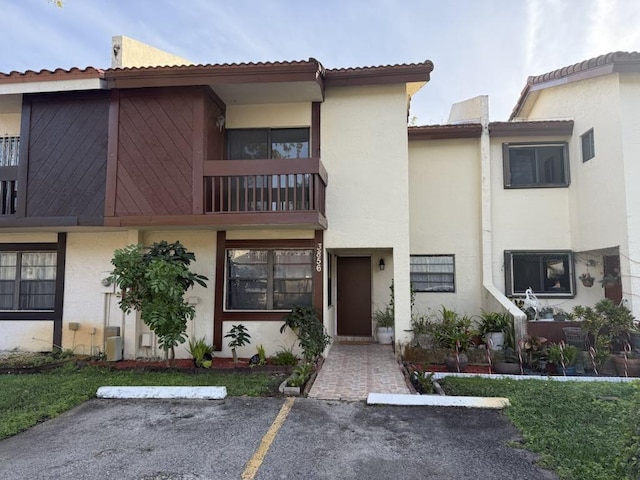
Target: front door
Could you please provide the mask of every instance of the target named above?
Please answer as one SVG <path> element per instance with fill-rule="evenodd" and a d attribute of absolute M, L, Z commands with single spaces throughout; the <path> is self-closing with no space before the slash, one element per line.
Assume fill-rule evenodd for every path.
<path fill-rule="evenodd" d="M 338 257 L 337 262 L 337 330 L 339 336 L 371 336 L 371 257 Z"/>
<path fill-rule="evenodd" d="M 611 279 L 608 281 L 604 282 L 605 298 L 612 300 L 615 304 L 619 304 L 622 299 L 622 286 L 620 280 L 620 257 L 617 255 L 613 256 L 603 256 L 604 264 L 604 275 L 605 279 Z"/>

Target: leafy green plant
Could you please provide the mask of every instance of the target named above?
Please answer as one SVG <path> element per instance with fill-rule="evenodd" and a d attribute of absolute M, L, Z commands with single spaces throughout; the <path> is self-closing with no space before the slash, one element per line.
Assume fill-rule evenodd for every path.
<path fill-rule="evenodd" d="M 201 368 L 210 368 L 215 348 L 213 345 L 209 345 L 204 338 L 198 339 L 190 339 L 188 345 L 189 345 L 188 350 L 194 361 L 196 367 Z"/>
<path fill-rule="evenodd" d="M 228 345 L 232 350 L 232 352 L 234 363 L 238 363 L 238 359 L 237 355 L 236 348 L 245 346 L 251 343 L 250 340 L 251 338 L 246 327 L 243 324 L 233 325 L 231 329 L 223 338 L 231 338 Z"/>
<path fill-rule="evenodd" d="M 294 369 L 293 373 L 287 382 L 287 385 L 293 387 L 302 387 L 307 381 L 311 375 L 314 371 L 314 364 L 309 362 L 303 362 Z"/>
<path fill-rule="evenodd" d="M 266 354 L 264 346 L 261 344 L 256 347 L 258 356 L 259 358 L 259 365 L 266 365 L 267 361 L 266 358 Z"/>
<path fill-rule="evenodd" d="M 307 363 L 312 362 L 323 353 L 324 349 L 329 345 L 331 338 L 326 332 L 325 328 L 318 318 L 317 311 L 312 306 L 306 306 L 294 305 L 289 313 L 282 318 L 284 322 L 280 329 L 280 333 L 283 333 L 288 327 L 297 335 L 304 359 Z"/>
<path fill-rule="evenodd" d="M 481 316 L 480 314 L 479 330 L 480 335 L 484 335 L 488 333 L 499 332 L 505 332 L 511 325 L 511 316 L 505 312 L 490 312 L 482 311 Z"/>
<path fill-rule="evenodd" d="M 427 373 L 426 369 L 417 365 L 409 365 L 408 367 L 409 377 L 417 392 L 421 394 L 432 394 L 435 392 L 435 388 L 433 384 L 433 380 L 434 372 Z"/>
<path fill-rule="evenodd" d="M 377 328 L 388 328 L 393 327 L 394 323 L 394 313 L 392 309 L 388 304 L 383 308 L 379 308 L 374 311 L 373 316 Z"/>
<path fill-rule="evenodd" d="M 571 366 L 575 364 L 578 356 L 579 350 L 578 348 L 572 345 L 566 345 L 562 346 L 558 344 L 551 344 L 548 349 L 548 361 L 556 365 L 562 365 L 563 362 L 567 366 Z"/>
<path fill-rule="evenodd" d="M 594 347 L 596 352 L 595 359 L 599 366 L 611 355 L 614 342 L 622 342 L 627 340 L 629 333 L 634 329 L 634 317 L 630 310 L 624 305 L 618 305 L 608 299 L 604 299 L 596 303 L 594 307 L 575 306 L 573 310 L 573 313 L 578 321 L 581 321 L 583 330 L 587 330 L 593 339 Z"/>
<path fill-rule="evenodd" d="M 448 309 L 443 305 L 439 313 L 439 321 L 434 322 L 432 326 L 432 334 L 437 345 L 442 348 L 455 349 L 457 344 L 461 350 L 466 350 L 470 345 L 472 337 L 475 335 L 475 331 L 471 328 L 471 320 L 467 315 L 461 316 L 456 312 Z"/>
<path fill-rule="evenodd" d="M 131 245 L 115 251 L 111 263 L 115 266 L 110 276 L 121 291 L 120 308 L 126 313 L 136 310 L 140 312 L 141 319 L 157 335 L 160 347 L 164 350 L 166 359 L 175 358 L 175 347 L 186 341 L 186 333 L 187 320 L 193 319 L 195 312 L 194 306 L 188 304 L 184 297 L 185 292 L 196 284 L 206 287 L 206 277 L 189 271 L 190 262 L 195 261 L 195 255 L 187 250 L 180 242 L 169 243 L 164 241 L 154 243 L 150 248 L 139 245 Z"/>
<path fill-rule="evenodd" d="M 283 348 L 276 353 L 271 359 L 271 363 L 275 365 L 287 365 L 292 366 L 298 364 L 298 359 L 293 352 L 292 348 L 287 349 Z"/>

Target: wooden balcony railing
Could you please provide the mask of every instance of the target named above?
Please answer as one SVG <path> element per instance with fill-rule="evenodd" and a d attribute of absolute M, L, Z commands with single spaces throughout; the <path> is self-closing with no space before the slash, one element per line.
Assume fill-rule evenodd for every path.
<path fill-rule="evenodd" d="M 204 165 L 204 211 L 209 214 L 216 213 L 303 212 L 317 212 L 325 216 L 325 191 L 327 183 L 327 173 L 319 158 L 303 159 L 259 160 L 236 160 L 206 161 Z"/>

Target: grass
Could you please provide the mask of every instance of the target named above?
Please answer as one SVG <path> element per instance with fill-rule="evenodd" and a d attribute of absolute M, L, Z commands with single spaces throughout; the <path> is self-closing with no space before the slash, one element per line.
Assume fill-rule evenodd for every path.
<path fill-rule="evenodd" d="M 98 387 L 111 385 L 124 386 L 130 385 L 159 386 L 218 385 L 227 387 L 228 396 L 257 396 L 273 394 L 285 377 L 266 373 L 221 373 L 215 372 L 192 375 L 175 372 L 142 372 L 112 371 L 104 368 L 90 367 L 79 369 L 72 365 L 67 365 L 51 372 L 29 375 L 0 375 L 0 439 L 16 434 L 66 411 L 95 396 Z"/>
<path fill-rule="evenodd" d="M 523 434 L 523 446 L 541 455 L 540 465 L 552 469 L 564 480 L 605 480 L 640 479 L 640 381 L 630 384 L 539 381 L 526 381 L 448 378 L 441 383 L 447 394 L 456 395 L 500 396 L 510 398 L 511 406 L 505 409 L 505 414 Z"/>

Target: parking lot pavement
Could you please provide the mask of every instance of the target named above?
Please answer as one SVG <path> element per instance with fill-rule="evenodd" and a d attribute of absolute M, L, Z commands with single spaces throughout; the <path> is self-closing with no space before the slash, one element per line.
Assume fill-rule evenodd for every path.
<path fill-rule="evenodd" d="M 249 464 L 254 465 L 255 479 L 462 479 L 475 478 L 492 479 L 515 478 L 522 480 L 556 478 L 552 474 L 535 466 L 535 456 L 521 449 L 511 449 L 505 443 L 517 438 L 517 432 L 500 412 L 454 408 L 366 406 L 363 402 L 345 402 L 296 399 L 288 413 L 278 415 L 285 403 L 283 398 L 254 398 L 234 397 L 220 401 L 188 400 L 91 400 L 59 417 L 0 443 L 0 479 L 125 479 L 148 480 L 239 479 Z M 273 428 L 275 418 L 282 420 L 280 429 Z M 272 434 L 269 443 L 262 440 L 268 431 Z M 265 455 L 256 460 L 257 450 Z"/>

